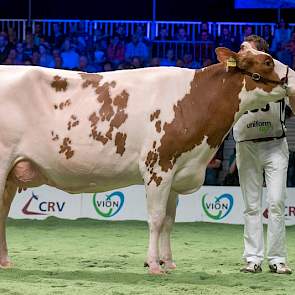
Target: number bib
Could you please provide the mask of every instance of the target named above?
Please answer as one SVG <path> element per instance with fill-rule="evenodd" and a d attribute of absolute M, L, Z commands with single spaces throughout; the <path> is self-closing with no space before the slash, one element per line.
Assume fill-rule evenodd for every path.
<path fill-rule="evenodd" d="M 267 104 L 263 109 L 257 109 L 244 113 L 238 121 L 233 128 L 233 134 L 235 141 L 239 142 L 272 137 L 278 138 L 284 136 L 285 132 L 285 127 L 284 123 L 285 119 L 285 103 L 284 99 L 275 103 L 271 103 Z"/>

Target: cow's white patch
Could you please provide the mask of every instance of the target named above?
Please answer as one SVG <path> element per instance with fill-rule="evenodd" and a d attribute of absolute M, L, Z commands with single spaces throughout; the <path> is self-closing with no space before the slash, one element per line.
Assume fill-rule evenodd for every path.
<path fill-rule="evenodd" d="M 288 96 L 294 96 L 295 94 L 295 86 L 294 88 L 295 82 L 295 72 L 293 69 L 289 68 L 288 71 L 288 82 L 286 91 Z M 273 59 L 274 61 L 275 67 L 274 69 L 275 71 L 278 75 L 280 79 L 284 78 L 286 76 L 287 72 L 287 66 L 280 62 L 280 61 Z"/>
<path fill-rule="evenodd" d="M 209 161 L 215 154 L 218 148 L 211 148 L 207 142 L 209 136 L 205 136 L 201 144 L 197 146 L 192 150 L 182 154 L 177 160 L 174 167 L 175 171 L 175 175 L 173 181 L 173 190 L 179 193 L 183 194 L 187 194 L 196 191 L 202 185 L 204 181 L 205 171 Z"/>
<path fill-rule="evenodd" d="M 244 78 L 243 84 L 244 84 L 239 94 L 240 103 L 239 106 L 239 112 L 235 114 L 235 123 L 247 110 L 258 109 L 264 107 L 267 103 L 271 102 L 275 102 L 285 97 L 286 95 L 286 91 L 283 87 L 279 85 L 273 88 L 271 92 L 264 91 L 263 89 L 259 88 L 258 87 L 252 90 L 248 91 L 246 89 L 246 82 Z"/>
<path fill-rule="evenodd" d="M 128 104 L 126 111 L 130 115 L 138 117 L 139 121 L 150 121 L 150 114 L 159 109 L 161 110 L 159 118 L 162 122 L 171 122 L 174 118 L 173 106 L 187 94 L 190 92 L 191 84 L 195 74 L 195 70 L 169 67 L 161 67 L 157 68 L 148 68 L 133 70 L 125 70 L 114 72 L 104 73 L 102 83 L 112 81 L 116 81 L 116 87 L 111 89 L 111 96 L 114 96 L 121 92 L 125 89 L 130 94 Z M 146 126 L 148 124 L 142 124 L 142 126 Z M 166 97 L 167 93 L 170 95 Z M 132 129 L 135 127 L 129 127 Z"/>
<path fill-rule="evenodd" d="M 281 79 L 285 77 L 287 72 L 287 66 L 283 64 L 279 61 L 275 59 L 273 59 L 274 63 L 275 67 L 274 65 L 274 70 L 279 77 Z M 294 71 L 290 69 L 289 68 L 289 72 L 288 75 L 290 79 L 294 74 Z"/>
<path fill-rule="evenodd" d="M 263 54 L 265 55 L 269 55 L 269 54 L 262 51 L 259 51 L 253 48 L 249 42 L 245 41 L 241 44 L 241 49 L 244 51 L 249 51 L 254 55 L 259 55 Z"/>

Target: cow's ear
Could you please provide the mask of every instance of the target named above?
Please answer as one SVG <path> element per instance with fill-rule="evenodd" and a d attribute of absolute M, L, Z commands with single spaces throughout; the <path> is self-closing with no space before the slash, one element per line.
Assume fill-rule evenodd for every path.
<path fill-rule="evenodd" d="M 227 48 L 223 47 L 219 47 L 215 49 L 216 55 L 217 55 L 217 59 L 219 62 L 226 63 L 229 61 L 233 63 L 235 62 L 233 61 L 237 61 L 237 53 L 234 52 Z"/>

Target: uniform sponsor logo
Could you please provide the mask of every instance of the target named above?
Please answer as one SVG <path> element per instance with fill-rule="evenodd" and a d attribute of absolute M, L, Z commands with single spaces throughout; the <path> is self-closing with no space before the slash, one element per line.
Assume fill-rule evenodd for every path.
<path fill-rule="evenodd" d="M 47 215 L 51 213 L 60 213 L 64 210 L 65 206 L 65 202 L 42 201 L 39 200 L 39 197 L 32 192 L 32 196 L 27 202 L 24 206 L 22 210 L 22 213 L 26 215 Z"/>
<path fill-rule="evenodd" d="M 206 194 L 205 193 L 202 197 L 202 207 L 204 211 L 208 217 L 214 220 L 220 220 L 225 218 L 231 211 L 233 207 L 234 200 L 232 195 L 228 194 L 223 194 L 217 197 L 210 197 Z"/>
<path fill-rule="evenodd" d="M 99 196 L 96 192 L 93 196 L 93 205 L 97 214 L 103 217 L 108 218 L 116 215 L 122 208 L 124 204 L 124 195 L 123 193 L 119 191 L 114 191 L 116 192 L 113 192 L 109 195 L 105 195 Z"/>
<path fill-rule="evenodd" d="M 272 127 L 272 123 L 269 121 L 257 121 L 257 120 L 247 124 L 247 127 L 248 129 L 253 128 L 258 128 L 259 132 L 263 133 L 267 133 Z"/>

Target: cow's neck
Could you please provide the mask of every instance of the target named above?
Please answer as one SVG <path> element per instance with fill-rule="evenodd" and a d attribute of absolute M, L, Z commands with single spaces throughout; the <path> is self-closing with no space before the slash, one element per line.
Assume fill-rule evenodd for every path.
<path fill-rule="evenodd" d="M 239 111 L 239 94 L 243 86 L 241 73 L 235 72 L 226 72 L 223 65 L 218 64 L 200 71 L 196 71 L 191 84 L 190 92 L 177 102 L 173 109 L 174 113 L 174 118 L 170 123 L 166 122 L 163 127 L 164 134 L 161 140 L 161 144 L 158 150 L 160 154 L 160 165 L 164 171 L 168 171 L 182 154 L 192 150 L 197 146 L 202 144 L 205 138 L 207 143 L 214 152 L 220 145 L 232 126 L 235 120 L 235 116 Z"/>
<path fill-rule="evenodd" d="M 240 100 L 239 95 L 243 86 L 243 75 L 238 71 L 234 70 L 226 71 L 223 64 L 217 64 L 196 72 L 195 76 L 191 84 L 191 96 L 195 103 L 195 114 L 201 117 L 195 120 L 203 127 L 201 134 L 208 137 L 207 141 L 210 147 L 218 147 L 221 143 L 241 113 L 240 106 Z"/>

